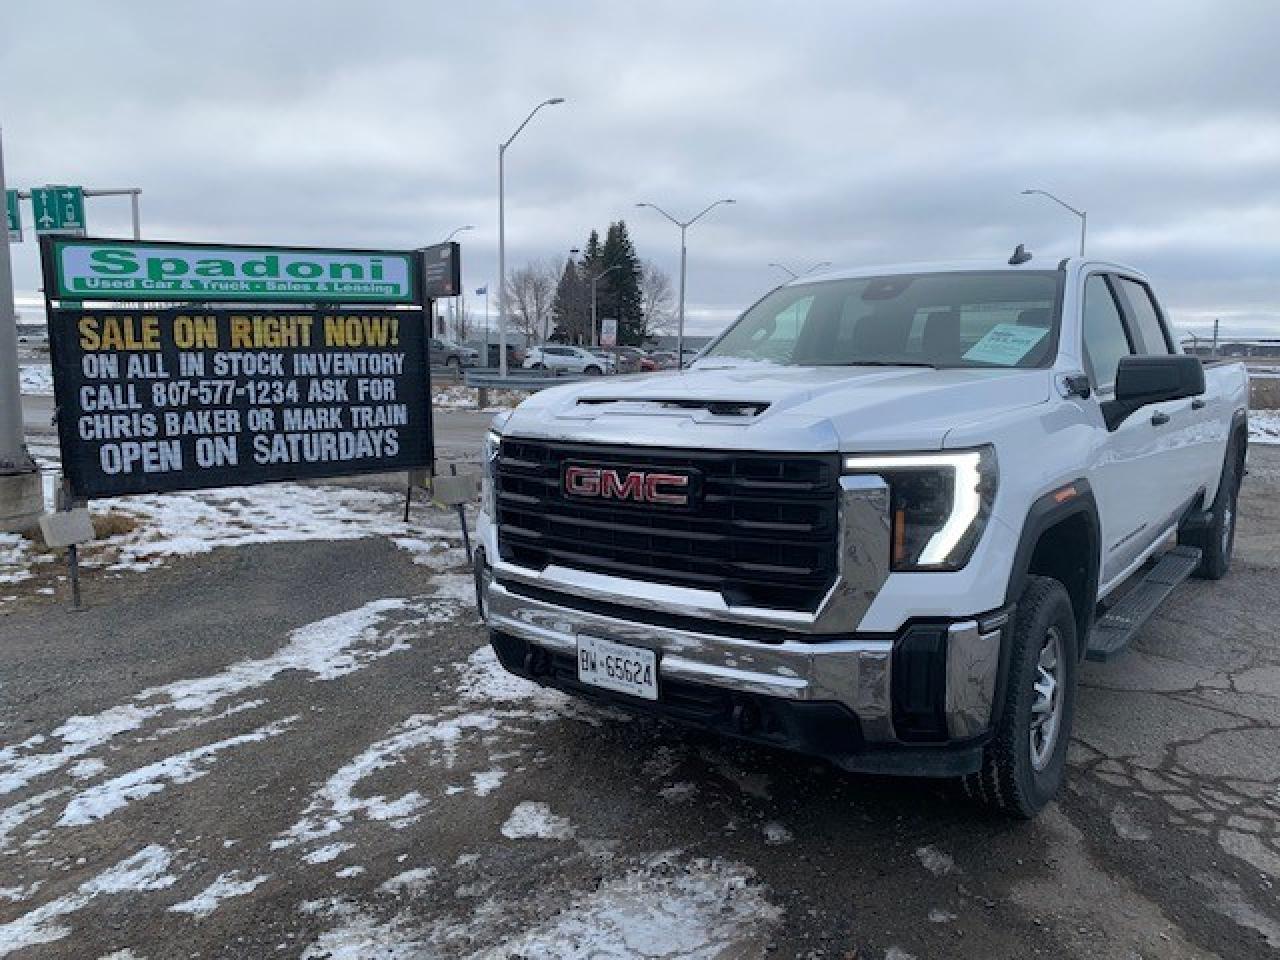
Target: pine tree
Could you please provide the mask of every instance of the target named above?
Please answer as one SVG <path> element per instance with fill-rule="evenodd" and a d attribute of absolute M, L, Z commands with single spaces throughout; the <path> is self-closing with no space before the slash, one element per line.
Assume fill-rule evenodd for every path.
<path fill-rule="evenodd" d="M 595 274 L 616 267 L 598 282 L 598 317 L 611 317 L 618 319 L 618 345 L 640 345 L 645 333 L 644 326 L 643 299 L 640 287 L 642 267 L 629 235 L 625 222 L 621 220 L 609 226 L 604 245 L 600 252 L 600 265 Z"/>
<path fill-rule="evenodd" d="M 570 258 L 566 263 L 556 288 L 551 313 L 553 328 L 550 340 L 571 344 L 581 343 L 588 328 L 588 318 L 584 311 L 585 299 L 581 266 Z"/>

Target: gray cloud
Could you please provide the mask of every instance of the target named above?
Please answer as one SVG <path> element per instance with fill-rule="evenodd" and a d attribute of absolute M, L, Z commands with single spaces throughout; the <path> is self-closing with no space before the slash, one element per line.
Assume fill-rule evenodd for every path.
<path fill-rule="evenodd" d="M 411 3 L 60 3 L 56 22 L 45 3 L 11 4 L 0 51 L 9 81 L 0 97 L 9 186 L 49 182 L 142 186 L 145 234 L 194 240 L 404 246 L 434 241 L 463 222 L 479 227 L 464 237 L 465 282 L 472 288 L 493 279 L 496 257 L 496 147 L 537 100 L 558 94 L 571 102 L 541 114 L 508 154 L 508 259 L 559 255 L 613 218 L 627 217 L 641 253 L 677 270 L 678 233 L 636 200 L 688 215 L 721 195 L 738 199 L 690 231 L 689 299 L 693 323 L 709 331 L 777 281 L 767 262 L 854 264 L 1003 255 L 1019 241 L 1050 262 L 1074 250 L 1075 220 L 1045 201 L 1017 194 L 1026 185 L 1048 188 L 1090 210 L 1090 253 L 1133 263 L 1152 274 L 1179 325 L 1202 330 L 1220 315 L 1234 331 L 1280 335 L 1276 274 L 1280 258 L 1280 64 L 1274 54 L 1280 11 L 1272 2 L 1090 3 L 843 4 L 517 3 L 430 5 Z M 127 202 L 95 199 L 89 214 L 94 233 L 125 233 Z M 18 287 L 28 297 L 39 283 L 34 243 L 14 248 Z"/>

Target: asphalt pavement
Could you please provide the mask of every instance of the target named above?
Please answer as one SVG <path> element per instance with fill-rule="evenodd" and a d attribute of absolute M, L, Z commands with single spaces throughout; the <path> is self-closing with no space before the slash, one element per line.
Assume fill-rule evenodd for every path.
<path fill-rule="evenodd" d="M 469 601 L 466 565 L 451 518 L 420 506 L 402 533 L 391 498 L 363 500 L 344 486 L 348 513 L 318 513 L 332 492 L 288 487 L 270 505 L 221 501 L 154 499 L 172 530 L 151 540 L 142 524 L 86 551 L 86 612 L 69 611 L 59 563 L 38 564 L 31 579 L 0 584 L 0 956 L 132 960 L 178 957 L 437 958 L 795 957 L 822 960 L 937 958 L 1264 958 L 1280 950 L 1280 656 L 1274 637 L 1280 591 L 1280 448 L 1251 451 L 1234 568 L 1225 581 L 1181 586 L 1122 659 L 1085 668 L 1065 794 L 1030 825 L 993 818 L 960 802 L 945 784 L 853 777 L 803 758 L 737 744 L 578 703 L 508 678 L 495 667 Z M 484 416 L 447 414 L 458 439 L 477 440 Z M 208 529 L 225 545 L 200 554 Z"/>

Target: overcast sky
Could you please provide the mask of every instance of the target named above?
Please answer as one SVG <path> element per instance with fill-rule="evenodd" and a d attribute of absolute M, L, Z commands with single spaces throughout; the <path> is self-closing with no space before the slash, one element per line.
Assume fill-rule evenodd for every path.
<path fill-rule="evenodd" d="M 767 263 L 861 265 L 909 260 L 1003 256 L 1022 241 L 1047 265 L 1076 249 L 1079 221 L 1042 198 L 1020 196 L 1023 187 L 1042 187 L 1089 211 L 1089 253 L 1131 263 L 1149 272 L 1180 329 L 1200 332 L 1219 315 L 1229 333 L 1280 335 L 1280 5 L 1273 0 L 1157 3 L 729 2 L 528 3 L 130 2 L 10 1 L 0 15 L 0 111 L 9 188 L 48 183 L 141 187 L 144 237 L 204 241 L 405 247 L 434 242 L 464 223 L 464 283 L 471 289 L 496 279 L 496 149 L 536 102 L 557 95 L 569 102 L 542 111 L 507 154 L 507 263 L 562 255 L 592 228 L 627 218 L 640 254 L 678 273 L 678 230 L 635 202 L 648 199 L 686 217 L 720 196 L 738 200 L 690 229 L 688 291 L 691 331 L 711 333 L 782 277 Z M 12 247 L 20 311 L 29 314 L 39 281 L 36 244 Z M 127 235 L 128 200 L 90 200 L 91 235 Z"/>

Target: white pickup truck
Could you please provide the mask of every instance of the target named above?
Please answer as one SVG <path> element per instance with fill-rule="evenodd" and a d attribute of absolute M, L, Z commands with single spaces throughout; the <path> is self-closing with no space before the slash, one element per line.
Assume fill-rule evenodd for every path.
<path fill-rule="evenodd" d="M 1008 262 L 912 265 L 807 277 L 773 290 L 747 311 L 686 370 L 547 389 L 495 419 L 486 444 L 487 477 L 476 558 L 477 593 L 493 646 L 506 669 L 541 683 L 754 741 L 820 756 L 850 771 L 957 778 L 972 797 L 1015 816 L 1033 817 L 1061 788 L 1082 657 L 1104 659 L 1121 650 L 1164 597 L 1189 574 L 1220 579 L 1229 567 L 1247 438 L 1247 376 L 1240 364 L 1208 364 L 1181 353 L 1146 277 L 1127 266 L 1075 257 L 1041 268 L 1020 248 Z"/>

